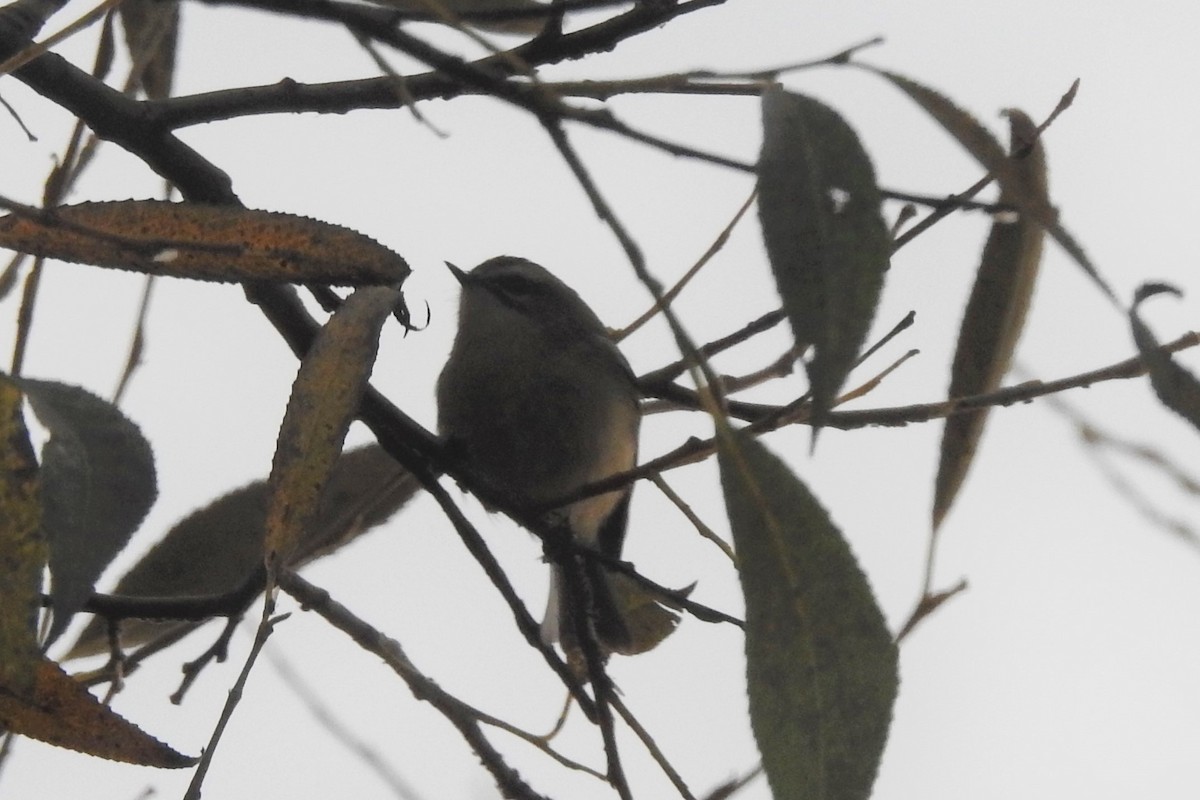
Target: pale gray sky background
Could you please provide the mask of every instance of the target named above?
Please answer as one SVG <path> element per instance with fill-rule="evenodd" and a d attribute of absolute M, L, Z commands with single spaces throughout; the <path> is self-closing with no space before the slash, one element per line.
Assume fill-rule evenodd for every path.
<path fill-rule="evenodd" d="M 1147 520 L 1114 492 L 1061 415 L 1040 402 L 995 413 L 971 477 L 944 528 L 937 584 L 968 580 L 971 588 L 926 622 L 902 647 L 900 696 L 876 798 L 1194 798 L 1200 778 L 1200 553 Z M 1164 341 L 1197 324 L 1196 221 L 1200 120 L 1191 101 L 1200 35 L 1200 8 L 1185 2 L 809 2 L 732 0 L 593 60 L 546 72 L 548 77 L 646 75 L 693 68 L 748 70 L 818 57 L 879 34 L 888 40 L 862 57 L 937 87 L 1002 133 L 1001 109 L 1018 106 L 1040 120 L 1078 76 L 1079 98 L 1046 135 L 1053 198 L 1076 236 L 1125 301 L 1142 280 L 1169 280 L 1188 294 L 1147 304 L 1145 316 Z M 405 291 L 415 307 L 431 306 L 429 330 L 404 337 L 390 330 L 376 368 L 375 384 L 421 421 L 433 425 L 432 387 L 454 331 L 455 285 L 441 261 L 470 265 L 502 252 L 536 259 L 576 287 L 611 326 L 641 313 L 648 298 L 534 120 L 490 100 L 426 103 L 421 110 L 450 137 L 440 140 L 402 111 L 261 117 L 188 129 L 183 136 L 229 173 L 246 205 L 319 217 L 363 231 L 402 253 L 415 268 Z M 187 511 L 267 471 L 296 362 L 236 288 L 166 280 L 156 287 L 146 357 L 124 404 L 156 449 L 162 494 L 133 547 L 144 548 Z M 496 594 L 432 504 L 421 498 L 392 522 L 308 574 L 363 617 L 400 639 L 415 663 L 464 700 L 532 730 L 548 730 L 563 699 L 559 684 L 524 646 Z M 858 554 L 893 628 L 905 619 L 920 587 L 940 425 L 826 433 L 810 457 L 808 430 L 788 430 L 766 438 L 822 499 Z M 494 798 L 492 783 L 454 731 L 379 664 L 311 615 L 296 613 L 270 644 L 423 798 Z M 690 619 L 658 651 L 611 665 L 625 699 L 700 796 L 756 761 L 744 708 L 740 635 Z M 254 673 L 206 783 L 206 798 L 391 797 L 384 784 L 317 725 L 265 660 Z M 669 157 L 600 133 L 572 129 L 573 140 L 662 280 L 680 275 L 707 246 L 751 190 L 750 177 Z M 880 334 L 913 308 L 918 322 L 871 364 L 878 369 L 911 347 L 922 352 L 857 407 L 927 402 L 944 396 L 955 332 L 989 220 L 966 214 L 942 224 L 897 254 L 876 325 Z M 273 16 L 187 4 L 177 93 L 281 80 L 319 81 L 375 74 L 349 34 Z M 48 270 L 25 372 L 110 394 L 124 360 L 141 278 L 57 264 Z M 939 194 L 968 187 L 980 170 L 908 100 L 865 72 L 830 68 L 788 76 L 787 85 L 837 107 L 861 133 L 884 187 Z M 1109 364 L 1133 353 L 1127 325 L 1055 246 L 1049 246 L 1019 362 L 1036 377 L 1060 377 Z M 181 664 L 209 644 L 206 632 L 145 667 L 113 704 L 120 712 L 186 753 L 200 752 L 250 640 L 236 636 L 230 663 L 208 669 L 181 708 L 167 703 Z M 636 492 L 628 555 L 647 574 L 671 586 L 698 580 L 697 600 L 740 613 L 737 581 L 727 562 L 647 485 Z M 190 775 L 113 764 L 21 740 L 0 778 L 3 797 L 179 797 Z M 756 224 L 750 217 L 678 306 L 697 339 L 720 336 L 775 304 Z M 628 97 L 612 103 L 622 118 L 658 133 L 750 161 L 758 148 L 758 104 L 750 98 Z M 1077 389 L 1061 398 L 1102 425 L 1196 469 L 1198 434 L 1154 403 L 1143 381 Z M 9 77 L 0 90 L 41 139 L 30 145 L 8 118 L 0 118 L 0 194 L 35 203 L 69 120 Z M 534 540 L 464 500 L 531 606 L 540 613 L 547 578 Z M 154 196 L 159 183 L 140 162 L 109 146 L 72 200 Z M 536 788 L 553 797 L 611 797 L 606 789 L 497 732 L 493 737 Z M 1197 520 L 1197 504 L 1154 470 L 1118 462 L 1154 506 L 1173 519 Z M 667 478 L 717 530 L 726 530 L 713 466 L 672 472 Z M 641 449 L 650 458 L 709 426 L 701 417 L 648 420 Z M 631 738 L 625 749 L 637 798 L 670 798 L 670 786 Z M 638 370 L 673 359 L 669 336 L 653 325 L 623 345 Z M 598 737 L 574 716 L 561 746 L 599 768 Z M 730 371 L 775 357 L 781 333 L 717 364 Z M 60 48 L 78 64 L 91 64 L 91 33 Z M 3 307 L 6 351 L 17 309 L 11 296 Z M 794 376 L 767 396 L 800 392 L 804 379 Z M 426 26 L 413 31 L 446 43 L 456 39 Z M 761 780 L 740 796 L 768 798 Z"/>

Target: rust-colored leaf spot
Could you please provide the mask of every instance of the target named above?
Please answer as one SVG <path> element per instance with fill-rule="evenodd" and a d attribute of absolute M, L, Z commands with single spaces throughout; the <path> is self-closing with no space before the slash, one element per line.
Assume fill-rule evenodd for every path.
<path fill-rule="evenodd" d="M 44 660 L 38 665 L 35 683 L 30 693 L 16 692 L 0 686 L 0 727 L 51 744 L 111 760 L 164 768 L 179 768 L 194 765 L 195 759 L 181 754 L 143 731 L 100 702 L 53 661 Z"/>
<path fill-rule="evenodd" d="M 400 283 L 411 271 L 402 257 L 364 235 L 344 227 L 295 215 L 226 206 L 146 200 L 88 202 L 59 208 L 36 215 L 13 213 L 0 218 L 0 247 L 66 261 L 167 276 L 229 282 L 259 280 L 351 286 Z"/>

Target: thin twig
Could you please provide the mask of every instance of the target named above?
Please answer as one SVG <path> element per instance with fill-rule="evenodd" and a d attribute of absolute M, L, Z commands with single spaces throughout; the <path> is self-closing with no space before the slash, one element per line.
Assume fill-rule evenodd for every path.
<path fill-rule="evenodd" d="M 280 588 L 292 596 L 306 609 L 316 613 L 367 651 L 377 656 L 404 680 L 416 699 L 430 703 L 452 724 L 458 729 L 492 775 L 503 796 L 523 800 L 546 800 L 529 786 L 492 746 L 480 729 L 480 715 L 477 711 L 448 693 L 417 669 L 409 659 L 398 642 L 358 618 L 326 592 L 310 583 L 294 572 L 284 569 L 278 575 Z"/>
<path fill-rule="evenodd" d="M 77 19 L 60 31 L 39 42 L 33 43 L 0 64 L 0 76 L 6 75 L 17 70 L 37 58 L 62 41 L 85 29 L 101 18 L 111 9 L 117 6 L 123 0 L 103 0 L 100 4 Z"/>
<path fill-rule="evenodd" d="M 152 290 L 157 276 L 147 275 L 145 281 L 126 363 L 113 394 L 112 401 L 113 405 L 119 405 L 133 373 L 142 362 L 142 356 L 144 351 L 146 322 Z"/>
<path fill-rule="evenodd" d="M 937 610 L 946 602 L 967 589 L 968 585 L 965 579 L 960 581 L 949 589 L 934 593 L 926 587 L 920 599 L 907 620 L 895 637 L 895 641 L 898 645 L 913 631 L 918 624 Z"/>
<path fill-rule="evenodd" d="M 751 782 L 763 774 L 763 768 L 761 763 L 745 774 L 730 780 L 714 788 L 703 800 L 727 800 L 743 789 Z"/>
<path fill-rule="evenodd" d="M 653 475 L 648 478 L 676 507 L 688 520 L 702 537 L 714 543 L 729 559 L 735 565 L 739 562 L 731 546 L 705 523 L 677 493 L 669 486 L 661 475 Z"/>
<path fill-rule="evenodd" d="M 719 383 L 708 362 L 699 351 L 686 332 L 677 316 L 664 300 L 664 290 L 660 282 L 649 272 L 641 250 L 603 197 L 588 170 L 568 140 L 559 120 L 544 117 L 541 122 L 591 203 L 595 212 L 608 227 L 622 248 L 637 277 L 646 287 L 660 308 L 680 351 L 689 362 L 690 367 L 698 373 L 696 383 L 706 388 L 702 395 L 710 397 L 715 411 L 720 402 L 713 393 L 720 392 Z M 699 380 L 699 375 L 703 375 L 703 381 Z"/>
<path fill-rule="evenodd" d="M 397 98 L 403 106 L 408 109 L 414 120 L 425 127 L 436 136 L 443 139 L 447 138 L 448 134 L 436 126 L 425 117 L 418 107 L 417 101 L 409 91 L 406 78 L 395 70 L 387 60 L 378 51 L 370 39 L 360 33 L 355 35 L 356 40 L 386 77 L 390 78 L 395 88 Z"/>
<path fill-rule="evenodd" d="M 274 630 L 274 626 L 289 615 L 274 616 L 274 601 L 270 592 L 264 595 L 263 613 L 250 651 L 235 684 L 230 690 L 226 703 L 199 761 L 188 788 L 184 796 L 184 800 L 200 800 L 202 785 L 219 742 L 242 696 L 251 670 L 268 638 Z"/>
<path fill-rule="evenodd" d="M 33 319 L 44 262 L 43 258 L 37 257 L 25 279 L 21 302 L 18 312 L 16 333 L 12 358 L 10 368 L 10 375 L 17 376 L 21 374 Z"/>
<path fill-rule="evenodd" d="M 984 394 L 929 403 L 854 411 L 831 411 L 824 423 L 824 427 L 845 430 L 874 426 L 894 427 L 926 422 L 983 408 L 1013 405 L 1071 389 L 1089 387 L 1097 383 L 1141 377 L 1147 372 L 1141 355 L 1099 369 L 1052 381 L 1031 381 Z M 704 460 L 715 452 L 715 439 L 692 438 L 672 450 L 629 470 L 592 483 L 545 505 L 555 508 L 568 505 L 584 498 L 609 492 L 654 474 Z M 802 405 L 773 406 L 729 403 L 729 412 L 752 423 L 747 430 L 757 435 L 775 430 L 785 425 L 807 422 L 807 418 Z M 671 383 L 669 387 L 646 387 L 656 396 L 664 396 L 697 409 L 701 406 L 692 391 Z M 1171 353 L 1200 345 L 1200 333 L 1189 332 L 1159 347 L 1158 352 Z"/>
<path fill-rule="evenodd" d="M 758 193 L 755 188 L 727 225 L 723 228 L 714 241 L 700 258 L 696 262 L 671 288 L 664 293 L 661 301 L 657 301 L 646 311 L 636 319 L 623 328 L 610 334 L 615 342 L 619 342 L 641 327 L 658 313 L 664 305 L 673 302 L 680 292 L 711 259 L 725 246 L 732 232 L 752 205 Z"/>
<path fill-rule="evenodd" d="M 328 734 L 330 739 L 347 749 L 386 785 L 394 795 L 402 800 L 420 800 L 420 796 L 416 789 L 385 760 L 380 752 L 369 743 L 360 737 L 354 729 L 342 723 L 334 712 L 303 679 L 286 658 L 273 649 L 267 651 L 266 658 L 283 682 L 300 701 L 321 728 Z"/>
<path fill-rule="evenodd" d="M 641 741 L 654 760 L 660 767 L 684 800 L 696 800 L 694 795 L 684 781 L 682 777 L 669 761 L 655 741 L 619 697 L 615 697 L 611 703 L 625 722 Z"/>
<path fill-rule="evenodd" d="M 883 380 L 907 361 L 918 354 L 918 350 L 913 349 L 908 351 L 897 359 L 891 364 L 856 388 L 844 393 L 837 398 L 837 404 L 848 402 L 864 396 L 875 389 Z"/>
<path fill-rule="evenodd" d="M 736 331 L 699 347 L 699 352 L 706 358 L 710 358 L 750 339 L 757 335 L 773 328 L 785 319 L 785 315 L 781 308 L 767 313 L 752 321 Z M 686 371 L 688 364 L 687 359 L 681 359 L 638 377 L 638 382 L 643 389 L 667 383 Z"/>
<path fill-rule="evenodd" d="M 960 208 L 966 208 L 971 199 L 994 180 L 994 175 L 988 173 L 964 191 L 946 198 L 945 204 L 937 208 L 907 231 L 893 241 L 893 252 L 898 250 L 913 239 L 954 211 Z M 1079 86 L 1079 81 L 1077 78 L 1064 94 L 1042 124 L 1038 126 L 1037 131 L 1039 137 L 1073 102 Z M 1032 147 L 1036 138 L 1027 144 Z"/>

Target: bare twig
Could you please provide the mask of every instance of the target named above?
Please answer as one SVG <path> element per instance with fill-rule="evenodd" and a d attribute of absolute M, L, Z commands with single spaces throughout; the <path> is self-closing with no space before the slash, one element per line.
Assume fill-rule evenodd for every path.
<path fill-rule="evenodd" d="M 402 800 L 420 800 L 420 796 L 416 789 L 385 760 L 378 750 L 360 737 L 355 730 L 341 722 L 336 715 L 281 654 L 272 649 L 267 651 L 266 658 L 284 683 L 300 701 L 320 726 L 329 734 L 329 738 L 347 749 L 386 785 L 394 795 Z"/>
<path fill-rule="evenodd" d="M 23 363 L 28 343 L 44 262 L 43 258 L 37 257 L 25 279 L 20 307 L 18 313 L 16 334 L 10 368 L 10 374 L 14 376 L 20 375 L 23 367 Z"/>
<path fill-rule="evenodd" d="M 122 0 L 103 0 L 100 4 L 71 23 L 62 30 L 52 35 L 40 42 L 34 43 L 0 63 L 0 76 L 6 75 L 19 69 L 26 64 L 47 52 L 58 43 L 85 29 L 101 18 L 111 9 L 119 4 Z"/>
<path fill-rule="evenodd" d="M 917 355 L 919 351 L 914 349 L 908 351 L 880 372 L 857 387 L 840 395 L 837 399 L 838 404 L 849 402 L 864 396 L 876 388 L 888 376 L 911 358 Z"/>
<path fill-rule="evenodd" d="M 729 559 L 733 564 L 737 565 L 737 558 L 731 546 L 707 525 L 703 521 L 679 495 L 669 486 L 661 475 L 650 475 L 649 479 L 676 507 L 691 523 L 702 537 L 714 543 Z"/>
<path fill-rule="evenodd" d="M 957 584 L 946 590 L 938 592 L 931 592 L 927 585 L 920 599 L 907 620 L 896 635 L 895 640 L 897 644 L 901 643 L 914 629 L 918 624 L 941 607 L 944 603 L 967 589 L 969 584 L 964 580 L 960 580 Z"/>
<path fill-rule="evenodd" d="M 702 256 L 697 261 L 671 288 L 664 293 L 661 301 L 657 301 L 645 312 L 625 327 L 612 333 L 612 338 L 618 343 L 642 326 L 656 315 L 666 303 L 670 303 L 695 276 L 726 244 L 733 230 L 742 219 L 753 203 L 757 195 L 757 190 L 754 190 Z"/>
<path fill-rule="evenodd" d="M 941 205 L 903 234 L 895 238 L 893 245 L 893 252 L 899 249 L 952 212 L 961 208 L 966 208 L 971 199 L 994 180 L 994 176 L 990 173 L 981 178 L 964 191 L 946 198 L 945 204 Z M 1060 99 L 1056 106 L 1037 129 L 1038 136 L 1072 104 L 1079 85 L 1077 78 Z M 1032 147 L 1033 141 L 1027 144 Z"/>
<path fill-rule="evenodd" d="M 698 351 L 706 358 L 710 358 L 776 326 L 786 318 L 781 308 L 765 314 L 732 333 L 699 347 Z M 684 358 L 639 377 L 639 384 L 646 390 L 653 391 L 652 387 L 667 383 L 686 371 L 688 363 Z"/>
<path fill-rule="evenodd" d="M 417 669 L 404 652 L 400 644 L 355 616 L 323 590 L 313 585 L 290 570 L 281 570 L 278 577 L 280 588 L 295 598 L 306 609 L 315 612 L 366 650 L 376 655 L 404 680 L 415 697 L 432 705 L 453 725 L 458 729 L 492 775 L 504 796 L 524 800 L 546 800 L 528 785 L 491 745 L 480 728 L 480 713 L 448 693 Z"/>
<path fill-rule="evenodd" d="M 119 405 L 130 380 L 137 367 L 141 364 L 145 341 L 145 334 L 146 322 L 152 290 L 156 279 L 152 274 L 145 278 L 142 297 L 140 302 L 130 347 L 125 366 L 114 391 L 112 401 L 114 405 Z"/>
<path fill-rule="evenodd" d="M 648 731 L 641 724 L 619 697 L 614 697 L 613 706 L 628 726 L 634 731 L 654 760 L 660 767 L 684 800 L 695 800 L 695 796 L 690 790 L 679 773 L 671 764 Z"/>
<path fill-rule="evenodd" d="M 1108 381 L 1138 378 L 1147 372 L 1142 356 L 1136 356 L 1105 367 L 1054 381 L 1032 381 L 980 395 L 921 404 L 854 411 L 831 411 L 825 421 L 825 427 L 846 430 L 872 426 L 894 427 L 930 421 L 983 408 L 1012 405 L 1076 388 L 1081 388 Z M 630 470 L 590 484 L 546 505 L 556 509 L 590 496 L 602 494 L 655 474 L 703 460 L 715 452 L 715 440 L 692 438 L 672 450 Z M 748 430 L 755 434 L 767 433 L 786 425 L 807 422 L 807 415 L 803 402 L 781 406 L 729 403 L 730 414 L 751 422 Z M 642 387 L 656 396 L 665 397 L 692 408 L 699 408 L 700 404 L 692 391 L 672 383 L 668 386 Z M 1172 353 L 1200 345 L 1200 333 L 1189 332 L 1160 347 L 1159 352 Z"/>
<path fill-rule="evenodd" d="M 205 667 L 213 661 L 222 663 L 228 658 L 228 646 L 233 634 L 241 620 L 241 615 L 227 618 L 224 626 L 216 641 L 198 657 L 184 664 L 182 668 L 183 676 L 180 686 L 170 697 L 171 702 L 177 705 L 181 704 L 186 694 Z"/>
<path fill-rule="evenodd" d="M 214 754 L 225 729 L 241 699 L 250 672 L 268 638 L 274 630 L 274 626 L 289 615 L 274 616 L 274 602 L 269 591 L 264 597 L 263 613 L 252 646 L 245 663 L 234 685 L 230 690 L 228 698 L 208 743 L 203 752 L 183 800 L 200 800 L 201 788 Z"/>

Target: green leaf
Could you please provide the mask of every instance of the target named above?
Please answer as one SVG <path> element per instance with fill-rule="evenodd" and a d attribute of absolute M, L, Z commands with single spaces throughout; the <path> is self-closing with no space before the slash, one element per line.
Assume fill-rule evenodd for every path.
<path fill-rule="evenodd" d="M 869 796 L 883 751 L 898 686 L 896 648 L 867 581 L 844 538 L 807 488 L 781 461 L 748 435 L 721 435 L 718 456 L 722 484 L 739 561 L 739 573 L 746 602 L 746 653 L 751 722 L 775 800 L 862 800 Z"/>
<path fill-rule="evenodd" d="M 961 326 L 951 372 L 950 399 L 991 392 L 997 389 L 1008 370 L 1023 327 L 1034 288 L 1043 249 L 1044 228 L 1027 214 L 1017 214 L 1014 219 L 998 218 L 992 224 Z M 972 462 L 988 416 L 987 408 L 952 415 L 945 420 L 932 516 L 934 529 L 939 527 L 959 491 Z M 1009 111 L 1011 168 L 1013 179 L 1028 193 L 1046 195 L 1047 177 L 1045 153 L 1032 120 L 1021 111 Z M 1000 204 L 1014 203 L 1012 191 L 1001 189 Z"/>
<path fill-rule="evenodd" d="M 26 697 L 34 686 L 36 668 L 41 656 L 36 637 L 36 624 L 41 608 L 41 588 L 46 559 L 46 544 L 41 531 L 41 506 L 37 464 L 22 413 L 23 395 L 9 380 L 0 380 L 0 553 L 4 554 L 0 561 L 0 690 Z"/>
<path fill-rule="evenodd" d="M 157 490 L 153 454 L 137 426 L 110 403 L 78 387 L 55 382 L 11 378 L 25 392 L 37 417 L 51 434 L 42 451 L 42 475 L 43 527 L 49 544 L 53 619 L 46 643 L 56 640 L 91 594 L 96 580 L 138 527 L 156 498 Z"/>
<path fill-rule="evenodd" d="M 1173 360 L 1170 355 L 1161 351 L 1157 340 L 1141 320 L 1138 314 L 1138 308 L 1145 299 L 1156 294 L 1165 293 L 1181 296 L 1181 292 L 1176 288 L 1162 284 L 1145 284 L 1138 288 L 1129 313 L 1134 340 L 1147 366 L 1152 387 L 1162 403 L 1188 421 L 1194 427 L 1200 430 L 1200 384 L 1192 374 Z"/>
<path fill-rule="evenodd" d="M 1037 220 L 1059 245 L 1085 272 L 1109 299 L 1116 303 L 1115 294 L 1081 247 L 1059 221 L 1058 214 L 1045 193 L 1022 181 L 1003 148 L 993 135 L 970 114 L 956 105 L 951 100 L 935 90 L 901 75 L 854 62 L 858 66 L 886 79 L 910 97 L 967 150 L 1000 184 L 1002 191 L 1009 193 L 1012 202 L 1020 207 L 1021 212 Z"/>
<path fill-rule="evenodd" d="M 121 578 L 113 592 L 134 597 L 174 597 L 219 595 L 238 589 L 262 564 L 268 484 L 264 478 L 233 491 L 185 517 Z M 376 444 L 343 453 L 331 472 L 312 524 L 287 566 L 296 568 L 337 550 L 371 528 L 381 524 L 412 497 L 419 487 L 414 477 Z M 124 620 L 120 627 L 121 646 L 129 648 L 190 623 L 151 620 Z M 107 624 L 96 618 L 87 625 L 65 658 L 78 658 L 108 651 Z"/>
<path fill-rule="evenodd" d="M 853 130 L 835 111 L 811 98 L 772 88 L 763 93 L 763 144 L 758 166 L 759 213 L 768 255 L 782 301 L 798 345 L 812 345 L 815 353 L 806 366 L 811 386 L 814 426 L 819 426 L 853 366 L 872 322 L 889 262 L 891 240 L 881 212 L 881 198 L 871 162 Z"/>

